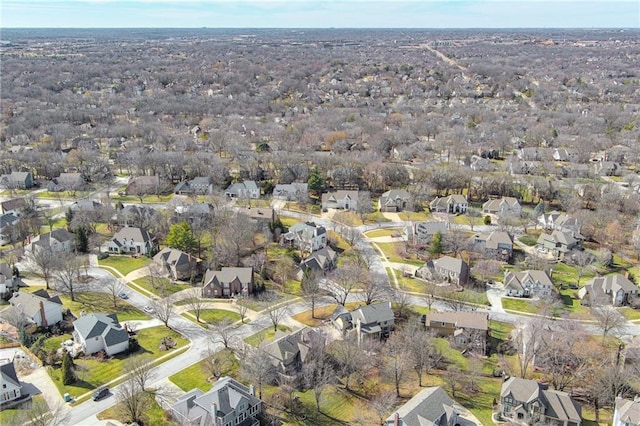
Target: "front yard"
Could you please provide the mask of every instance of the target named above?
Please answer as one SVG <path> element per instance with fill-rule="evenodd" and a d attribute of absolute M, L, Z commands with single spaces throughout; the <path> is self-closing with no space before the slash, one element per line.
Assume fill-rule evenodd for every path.
<path fill-rule="evenodd" d="M 165 297 L 187 289 L 192 288 L 189 284 L 179 283 L 172 283 L 168 278 L 160 278 L 149 276 L 134 280 L 133 283 L 150 293 L 160 297 Z"/>
<path fill-rule="evenodd" d="M 89 291 L 75 294 L 75 301 L 71 301 L 70 296 L 66 294 L 60 295 L 64 308 L 69 308 L 77 319 L 81 312 L 90 313 L 116 313 L 119 321 L 140 320 L 148 320 L 150 317 L 127 302 L 118 298 L 116 299 L 117 307 L 113 306 L 113 297 L 106 293 Z"/>
<path fill-rule="evenodd" d="M 104 266 L 113 268 L 125 276 L 131 272 L 151 264 L 151 259 L 144 256 L 135 258 L 127 255 L 110 255 L 108 258 L 99 260 L 98 261 L 99 266 Z"/>
<path fill-rule="evenodd" d="M 197 388 L 205 392 L 209 391 L 212 387 L 213 381 L 208 379 L 213 376 L 210 368 L 211 360 L 205 359 L 169 377 L 169 380 L 181 389 L 186 392 L 191 390 Z M 216 362 L 218 365 L 220 377 L 227 376 L 238 378 L 240 370 L 240 363 L 234 354 L 231 350 L 224 349 L 216 354 Z"/>

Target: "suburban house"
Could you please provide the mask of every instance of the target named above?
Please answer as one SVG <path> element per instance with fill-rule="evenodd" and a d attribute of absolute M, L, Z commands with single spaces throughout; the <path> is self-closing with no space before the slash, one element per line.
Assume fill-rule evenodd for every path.
<path fill-rule="evenodd" d="M 13 230 L 19 219 L 18 217 L 13 214 L 10 213 L 6 214 L 0 214 L 0 245 L 4 245 L 9 243 L 13 241 Z"/>
<path fill-rule="evenodd" d="M 229 186 L 225 191 L 225 195 L 230 198 L 249 199 L 258 199 L 260 196 L 260 189 L 255 181 L 243 181 L 245 182 L 234 183 Z"/>
<path fill-rule="evenodd" d="M 211 220 L 214 216 L 214 206 L 209 203 L 192 203 L 194 204 L 176 206 L 174 210 L 178 220 L 183 220 L 192 225 L 195 223 L 200 223 Z"/>
<path fill-rule="evenodd" d="M 21 313 L 26 324 L 34 324 L 37 326 L 48 327 L 62 321 L 63 315 L 62 302 L 58 296 L 52 297 L 43 288 L 32 293 L 22 292 L 15 292 L 9 301 L 10 305 L 16 310 Z"/>
<path fill-rule="evenodd" d="M 74 321 L 74 330 L 72 334 L 76 344 L 81 346 L 81 350 L 86 354 L 92 354 L 104 350 L 107 355 L 110 356 L 120 353 L 128 349 L 129 345 L 129 336 L 127 331 L 123 328 L 119 322 L 116 314 L 91 313 L 81 317 Z"/>
<path fill-rule="evenodd" d="M 18 379 L 13 361 L 3 361 L 0 365 L 0 405 L 16 400 L 22 396 L 22 385 Z"/>
<path fill-rule="evenodd" d="M 466 285 L 469 281 L 469 272 L 470 272 L 468 264 L 461 259 L 450 257 L 452 256 L 444 256 L 438 259 L 427 261 L 421 268 L 416 271 L 416 276 L 427 280 L 440 282 L 444 281 L 458 285 Z"/>
<path fill-rule="evenodd" d="M 554 148 L 552 156 L 555 161 L 563 161 L 572 162 L 577 161 L 580 157 L 581 153 L 579 150 L 570 148 Z"/>
<path fill-rule="evenodd" d="M 297 274 L 297 278 L 301 280 L 306 272 L 307 271 L 316 271 L 323 275 L 336 267 L 338 255 L 331 247 L 327 246 L 317 251 L 313 252 L 305 259 L 301 261 L 298 273 Z"/>
<path fill-rule="evenodd" d="M 404 232 L 407 243 L 416 247 L 426 246 L 432 241 L 433 237 L 436 233 L 440 233 L 443 236 L 448 232 L 449 222 L 435 221 L 425 221 L 423 222 L 413 222 L 405 227 Z"/>
<path fill-rule="evenodd" d="M 379 210 L 382 212 L 399 212 L 411 209 L 413 207 L 411 194 L 407 191 L 402 189 L 396 189 L 387 191 L 380 196 L 379 201 Z"/>
<path fill-rule="evenodd" d="M 485 202 L 482 207 L 482 212 L 489 214 L 495 214 L 499 216 L 515 216 L 519 217 L 521 213 L 521 206 L 517 199 L 513 197 L 504 197 L 501 199 L 492 199 Z"/>
<path fill-rule="evenodd" d="M 492 171 L 494 167 L 490 160 L 476 155 L 473 155 L 470 160 L 469 168 L 474 171 Z"/>
<path fill-rule="evenodd" d="M 611 161 L 602 161 L 594 163 L 594 171 L 597 175 L 602 176 L 619 176 L 622 171 L 622 167 L 618 163 Z"/>
<path fill-rule="evenodd" d="M 19 172 L 13 171 L 9 174 L 0 175 L 0 187 L 7 189 L 31 189 L 34 185 L 34 181 L 31 172 Z"/>
<path fill-rule="evenodd" d="M 454 194 L 447 197 L 437 197 L 430 202 L 429 207 L 432 212 L 457 214 L 458 213 L 466 213 L 468 206 L 468 202 L 465 196 L 460 194 Z"/>
<path fill-rule="evenodd" d="M 150 207 L 141 205 L 128 205 L 118 209 L 116 206 L 116 214 L 112 217 L 112 221 L 121 226 L 125 226 L 140 227 L 154 220 L 159 214 L 156 210 Z"/>
<path fill-rule="evenodd" d="M 72 203 L 69 208 L 73 211 L 92 212 L 100 212 L 100 210 L 104 208 L 104 205 L 100 202 L 96 200 L 85 199 L 79 200 Z"/>
<path fill-rule="evenodd" d="M 155 238 L 150 235 L 146 230 L 136 227 L 124 227 L 115 233 L 108 245 L 108 249 L 109 253 L 140 255 L 145 255 L 151 252 L 155 246 Z"/>
<path fill-rule="evenodd" d="M 395 317 L 391 307 L 391 302 L 381 302 L 383 303 L 372 304 L 363 306 L 351 312 L 351 320 L 359 342 L 366 338 L 378 338 L 386 337 L 393 330 Z"/>
<path fill-rule="evenodd" d="M 568 232 L 575 236 L 579 235 L 581 227 L 579 220 L 566 214 L 554 211 L 540 215 L 537 219 L 538 222 L 542 228 L 548 231 L 552 231 L 554 230 Z"/>
<path fill-rule="evenodd" d="M 289 228 L 289 231 L 283 235 L 283 243 L 294 247 L 302 251 L 311 252 L 319 250 L 327 245 L 327 231 L 323 226 L 317 225 L 313 222 L 298 222 Z"/>
<path fill-rule="evenodd" d="M 473 242 L 477 250 L 484 250 L 494 255 L 498 258 L 505 261 L 511 258 L 513 251 L 513 241 L 511 235 L 505 231 L 495 231 L 488 233 L 481 233 L 474 235 Z"/>
<path fill-rule="evenodd" d="M 258 417 L 262 411 L 262 401 L 255 396 L 253 386 L 247 387 L 230 377 L 222 377 L 215 382 L 210 390 L 206 393 L 198 389 L 194 389 L 181 396 L 171 408 L 172 416 L 181 424 L 204 426 L 237 426 L 260 426 Z"/>
<path fill-rule="evenodd" d="M 393 415 L 386 419 L 385 426 L 450 426 L 454 425 L 463 426 L 474 426 L 480 424 L 469 411 L 450 398 L 444 390 L 440 387 L 428 387 L 419 392 L 403 405 L 396 410 Z"/>
<path fill-rule="evenodd" d="M 569 394 L 561 391 L 551 390 L 533 380 L 511 377 L 503 382 L 500 395 L 499 408 L 499 418 L 511 424 L 526 425 L 538 424 L 545 425 L 576 426 L 581 425 L 581 406 L 571 398 Z"/>
<path fill-rule="evenodd" d="M 541 233 L 537 241 L 538 249 L 542 252 L 549 253 L 559 259 L 563 257 L 568 252 L 574 249 L 578 249 L 582 247 L 583 239 L 574 237 L 574 234 L 570 231 L 562 231 L 554 230 L 551 234 Z"/>
<path fill-rule="evenodd" d="M 330 321 L 337 330 L 340 331 L 343 336 L 350 330 L 351 330 L 353 325 L 351 313 L 342 305 L 338 304 L 330 317 Z"/>
<path fill-rule="evenodd" d="M 31 250 L 33 251 L 41 249 L 49 249 L 55 253 L 61 253 L 65 252 L 68 253 L 73 251 L 75 246 L 75 235 L 63 229 L 59 228 L 47 233 L 42 234 L 34 239 L 31 244 Z"/>
<path fill-rule="evenodd" d="M 263 351 L 269 355 L 279 374 L 286 376 L 292 376 L 301 371 L 303 365 L 308 355 L 312 352 L 314 344 L 323 338 L 319 332 L 311 328 L 305 327 L 301 329 L 287 334 L 277 331 L 273 341 L 267 343 L 262 345 Z"/>
<path fill-rule="evenodd" d="M 321 202 L 322 210 L 326 211 L 331 208 L 331 209 L 358 210 L 358 205 L 359 191 L 351 190 L 339 190 L 333 192 L 323 193 L 321 197 Z"/>
<path fill-rule="evenodd" d="M 528 270 L 520 272 L 505 271 L 504 282 L 505 295 L 513 297 L 540 297 L 544 298 L 552 295 L 553 284 L 550 277 L 545 271 L 539 270 Z"/>
<path fill-rule="evenodd" d="M 211 177 L 196 177 L 191 180 L 178 183 L 174 189 L 174 194 L 187 195 L 205 195 L 213 193 L 213 185 Z"/>
<path fill-rule="evenodd" d="M 47 190 L 50 192 L 75 191 L 82 190 L 85 185 L 85 181 L 81 173 L 61 173 L 58 177 L 53 179 L 47 186 Z"/>
<path fill-rule="evenodd" d="M 433 331 L 437 336 L 449 338 L 455 346 L 463 348 L 476 350 L 483 354 L 486 352 L 486 343 L 489 332 L 488 313 L 470 311 L 448 312 L 437 312 L 433 311 L 425 316 L 425 327 L 429 330 Z"/>
<path fill-rule="evenodd" d="M 247 295 L 253 293 L 253 269 L 250 267 L 224 267 L 219 271 L 208 269 L 204 275 L 202 294 L 204 298 L 230 297 L 238 294 Z"/>
<path fill-rule="evenodd" d="M 272 195 L 274 199 L 286 201 L 298 201 L 306 199 L 308 196 L 308 183 L 294 182 L 289 184 L 278 184 L 274 187 Z"/>
<path fill-rule="evenodd" d="M 617 274 L 599 277 L 596 277 L 587 282 L 578 292 L 578 297 L 583 301 L 582 303 L 593 306 L 603 304 L 618 306 L 624 305 L 628 303 L 630 298 L 638 295 L 638 287 L 622 274 Z"/>
<path fill-rule="evenodd" d="M 0 263 L 0 298 L 4 298 L 11 294 L 16 286 L 17 280 L 14 276 L 13 271 L 11 267 L 8 263 Z"/>
<path fill-rule="evenodd" d="M 525 174 L 533 175 L 537 174 L 538 170 L 538 166 L 539 162 L 535 161 L 525 161 L 514 159 L 508 160 L 508 170 L 511 175 L 527 175 Z"/>
<path fill-rule="evenodd" d="M 176 249 L 166 248 L 156 254 L 153 258 L 154 262 L 161 267 L 164 272 L 168 273 L 173 280 L 181 280 L 188 281 L 193 275 L 197 275 L 198 271 L 197 269 L 198 261 L 197 259 L 189 254 Z"/>
<path fill-rule="evenodd" d="M 616 398 L 614 415 L 613 420 L 613 426 L 640 426 L 640 396 L 636 396 L 633 400 L 629 400 L 619 397 Z"/>
<path fill-rule="evenodd" d="M 26 199 L 22 198 L 16 198 L 0 202 L 0 214 L 12 214 L 17 217 L 20 217 L 30 206 Z"/>
<path fill-rule="evenodd" d="M 150 194 L 156 194 L 160 193 L 160 178 L 156 175 L 151 176 L 139 176 L 130 178 L 125 190 L 125 195 L 132 195 L 136 196 Z"/>

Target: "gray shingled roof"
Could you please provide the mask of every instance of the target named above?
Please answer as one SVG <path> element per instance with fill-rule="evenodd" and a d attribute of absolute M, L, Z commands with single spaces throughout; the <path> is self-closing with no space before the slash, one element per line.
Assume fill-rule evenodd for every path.
<path fill-rule="evenodd" d="M 384 302 L 382 303 L 372 304 L 363 306 L 351 312 L 354 324 L 358 318 L 360 319 L 362 324 L 380 323 L 394 319 L 394 314 L 391 308 L 391 302 Z"/>
<path fill-rule="evenodd" d="M 546 271 L 536 270 L 527 270 L 520 272 L 514 272 L 510 271 L 505 274 L 504 283 L 504 288 L 513 288 L 519 290 L 524 290 L 523 283 L 530 282 L 538 282 L 542 285 L 554 286 Z"/>
<path fill-rule="evenodd" d="M 9 383 L 15 386 L 21 387 L 22 386 L 17 376 L 13 362 L 11 361 L 0 365 L 0 384 L 5 383 Z"/>
<path fill-rule="evenodd" d="M 418 426 L 422 425 L 445 424 L 438 421 L 444 416 L 448 416 L 457 411 L 454 405 L 455 401 L 451 399 L 441 387 L 431 387 L 422 390 L 393 413 L 387 420 L 387 424 L 392 423 L 397 412 L 404 425 Z"/>
<path fill-rule="evenodd" d="M 632 401 L 624 399 L 617 399 L 615 404 L 615 408 L 618 414 L 619 418 L 621 422 L 633 425 L 640 425 L 640 400 L 636 401 Z"/>
<path fill-rule="evenodd" d="M 209 284 L 216 276 L 220 282 L 225 283 L 231 282 L 237 278 L 243 283 L 249 283 L 252 278 L 253 269 L 250 267 L 224 267 L 219 271 L 211 270 L 207 270 L 205 274 L 204 283 L 205 286 Z"/>
<path fill-rule="evenodd" d="M 16 306 L 20 305 L 22 311 L 27 317 L 32 318 L 40 310 L 40 302 L 42 302 L 62 304 L 58 297 L 53 298 L 45 297 L 41 294 L 36 293 L 16 292 L 9 301 L 12 306 Z"/>
<path fill-rule="evenodd" d="M 113 238 L 114 241 L 120 241 L 125 239 L 132 240 L 139 243 L 145 243 L 151 241 L 152 239 L 148 232 L 146 230 L 136 227 L 124 227 L 115 234 Z"/>
<path fill-rule="evenodd" d="M 112 314 L 92 313 L 79 318 L 73 323 L 75 331 L 86 340 L 98 336 L 104 336 L 105 342 L 108 347 L 128 340 L 128 333 L 122 327 L 118 321 L 116 314 Z"/>

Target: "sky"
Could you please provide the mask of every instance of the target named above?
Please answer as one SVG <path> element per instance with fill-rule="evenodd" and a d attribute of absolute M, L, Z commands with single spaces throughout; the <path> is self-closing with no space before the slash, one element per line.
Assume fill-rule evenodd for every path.
<path fill-rule="evenodd" d="M 0 28 L 21 27 L 65 28 L 116 28 L 139 27 L 164 28 L 328 28 L 332 27 L 341 28 L 640 28 L 640 0 L 383 0 L 289 0 L 285 1 L 251 0 L 0 0 Z"/>

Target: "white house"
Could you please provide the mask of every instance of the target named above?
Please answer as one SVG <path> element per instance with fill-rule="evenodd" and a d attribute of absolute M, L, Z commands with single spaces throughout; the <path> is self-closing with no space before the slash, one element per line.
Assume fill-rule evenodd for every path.
<path fill-rule="evenodd" d="M 483 204 L 482 209 L 483 213 L 494 214 L 501 216 L 505 216 L 509 215 L 514 216 L 520 216 L 521 212 L 521 206 L 519 202 L 516 198 L 512 197 L 504 197 L 501 199 L 492 199 L 487 201 Z"/>
<path fill-rule="evenodd" d="M 349 190 L 339 190 L 334 192 L 323 193 L 321 199 L 322 209 L 325 211 L 330 208 L 334 209 L 357 210 L 358 206 L 359 191 Z"/>
<path fill-rule="evenodd" d="M 16 281 L 14 278 L 12 269 L 10 265 L 6 263 L 0 263 L 0 297 L 5 297 L 8 293 L 14 289 Z"/>
<path fill-rule="evenodd" d="M 125 254 L 134 254 L 145 255 L 151 251 L 155 244 L 155 240 L 146 230 L 135 227 L 124 227 L 114 235 L 108 246 L 108 251 L 112 253 Z"/>
<path fill-rule="evenodd" d="M 52 297 L 44 290 L 39 290 L 32 293 L 22 292 L 15 292 L 9 301 L 11 307 L 21 313 L 26 323 L 31 323 L 38 326 L 47 327 L 62 321 L 63 317 L 62 312 L 62 303 L 58 296 Z"/>
<path fill-rule="evenodd" d="M 19 380 L 16 373 L 13 361 L 1 363 L 0 366 L 0 404 L 15 400 L 21 397 L 22 393 L 22 385 Z"/>
<path fill-rule="evenodd" d="M 432 212 L 440 212 L 456 214 L 457 213 L 465 213 L 468 207 L 468 203 L 467 199 L 464 195 L 458 194 L 454 194 L 447 197 L 437 197 L 431 201 L 429 205 Z"/>
<path fill-rule="evenodd" d="M 640 396 L 636 396 L 633 400 L 629 400 L 619 397 L 616 398 L 614 415 L 613 420 L 613 426 L 640 426 Z"/>
<path fill-rule="evenodd" d="M 284 242 L 301 250 L 309 252 L 317 251 L 326 246 L 327 242 L 327 233 L 325 228 L 312 222 L 298 222 L 288 229 L 290 230 L 283 236 Z"/>
<path fill-rule="evenodd" d="M 102 350 L 109 356 L 120 353 L 128 349 L 129 345 L 129 337 L 127 332 L 119 323 L 116 314 L 109 314 L 93 313 L 81 317 L 73 323 L 74 327 L 73 336 L 76 343 L 82 347 L 82 351 L 86 354 L 92 354 Z"/>

